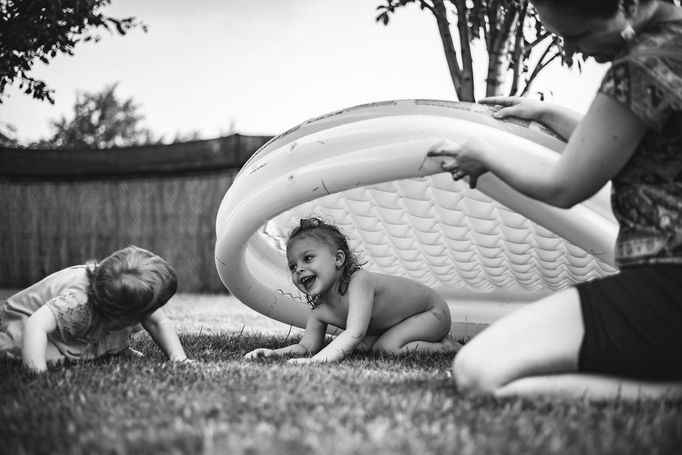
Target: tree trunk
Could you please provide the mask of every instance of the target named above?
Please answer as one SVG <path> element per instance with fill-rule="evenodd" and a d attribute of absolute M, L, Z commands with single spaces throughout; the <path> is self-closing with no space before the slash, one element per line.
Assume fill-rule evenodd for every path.
<path fill-rule="evenodd" d="M 519 11 L 507 10 L 503 20 L 497 22 L 499 28 L 495 31 L 493 40 L 489 43 L 488 56 L 488 71 L 486 81 L 486 96 L 495 96 L 503 94 L 503 87 L 505 80 L 505 76 L 509 69 L 510 57 L 509 59 L 510 48 L 514 43 L 512 38 L 516 29 Z"/>
<path fill-rule="evenodd" d="M 473 75 L 473 68 L 471 48 L 470 46 L 471 42 L 468 26 L 466 0 L 452 0 L 457 10 L 457 15 L 458 19 L 457 24 L 460 42 L 460 46 L 462 57 L 462 65 L 460 93 L 460 100 L 471 102 L 475 102 L 475 83 Z"/>
<path fill-rule="evenodd" d="M 450 31 L 450 25 L 447 19 L 446 9 L 442 0 L 434 0 L 434 14 L 436 18 L 439 31 L 449 71 L 458 100 L 463 100 L 462 95 L 462 71 L 457 60 L 457 54 Z"/>

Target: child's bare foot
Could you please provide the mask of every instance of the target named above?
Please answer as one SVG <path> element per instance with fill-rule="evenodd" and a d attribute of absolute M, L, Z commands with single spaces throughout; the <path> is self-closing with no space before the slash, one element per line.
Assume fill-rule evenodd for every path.
<path fill-rule="evenodd" d="M 455 353 L 459 351 L 463 345 L 454 339 L 449 332 L 441 341 L 443 346 L 443 352 L 448 353 Z"/>

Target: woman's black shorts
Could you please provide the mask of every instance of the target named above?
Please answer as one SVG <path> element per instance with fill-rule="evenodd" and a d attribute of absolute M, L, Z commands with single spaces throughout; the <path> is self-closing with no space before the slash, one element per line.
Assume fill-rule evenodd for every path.
<path fill-rule="evenodd" d="M 585 330 L 585 334 L 579 353 L 579 372 L 605 374 L 652 380 L 682 380 L 682 265 L 647 265 L 623 268 L 618 274 L 578 285 Z"/>

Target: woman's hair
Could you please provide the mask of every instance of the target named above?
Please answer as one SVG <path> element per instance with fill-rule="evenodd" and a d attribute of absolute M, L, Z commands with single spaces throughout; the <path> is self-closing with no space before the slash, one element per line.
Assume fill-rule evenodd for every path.
<path fill-rule="evenodd" d="M 614 16 L 622 6 L 628 15 L 633 10 L 638 3 L 648 3 L 654 0 L 530 0 L 535 5 L 543 4 L 552 6 L 570 13 L 586 17 L 595 16 L 602 18 L 608 18 Z"/>
<path fill-rule="evenodd" d="M 120 328 L 130 326 L 140 322 L 167 302 L 177 290 L 177 276 L 175 270 L 162 258 L 147 250 L 134 246 L 130 246 L 114 253 L 99 263 L 93 262 L 88 263 L 88 277 L 90 281 L 88 299 L 93 307 L 96 320 L 93 325 L 93 331 L 105 324 Z"/>
<path fill-rule="evenodd" d="M 327 223 L 319 218 L 312 217 L 301 219 L 299 225 L 292 230 L 289 235 L 286 246 L 288 250 L 296 239 L 307 237 L 312 237 L 326 244 L 331 247 L 333 251 L 341 250 L 345 256 L 345 260 L 341 268 L 341 274 L 338 285 L 338 290 L 341 295 L 345 294 L 348 288 L 351 276 L 354 272 L 362 268 L 359 256 L 351 252 L 346 236 L 340 230 L 337 226 Z M 315 300 L 308 296 L 308 302 Z"/>

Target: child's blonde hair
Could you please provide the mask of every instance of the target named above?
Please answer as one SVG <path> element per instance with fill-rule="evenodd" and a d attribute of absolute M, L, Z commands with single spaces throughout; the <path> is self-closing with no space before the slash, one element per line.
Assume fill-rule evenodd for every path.
<path fill-rule="evenodd" d="M 94 310 L 97 320 L 93 325 L 93 332 L 104 324 L 121 328 L 139 323 L 156 310 L 161 307 L 175 294 L 177 287 L 177 273 L 164 259 L 149 251 L 133 245 L 115 252 L 100 262 L 88 262 L 88 275 L 90 282 L 88 299 Z"/>

